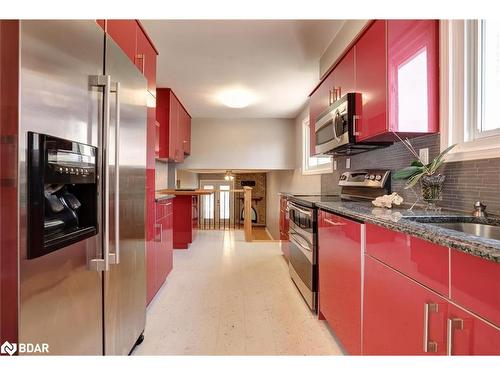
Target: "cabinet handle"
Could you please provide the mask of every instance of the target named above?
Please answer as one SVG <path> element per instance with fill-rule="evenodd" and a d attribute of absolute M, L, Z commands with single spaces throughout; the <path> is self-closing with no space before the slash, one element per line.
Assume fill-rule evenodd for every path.
<path fill-rule="evenodd" d="M 159 224 L 155 224 L 155 229 L 159 228 L 160 230 L 160 237 L 159 241 L 157 239 L 156 242 L 162 242 L 162 225 L 161 223 Z M 155 238 L 156 240 L 157 238 L 157 231 L 156 229 Z"/>
<path fill-rule="evenodd" d="M 464 322 L 462 319 L 458 318 L 448 318 L 447 321 L 447 355 L 451 356 L 452 354 L 453 356 L 453 334 L 454 330 L 463 330 L 464 328 Z"/>
<path fill-rule="evenodd" d="M 438 351 L 438 347 L 437 343 L 433 341 L 429 341 L 429 317 L 431 312 L 438 312 L 439 308 L 438 304 L 434 303 L 424 303 L 424 314 L 423 337 L 423 353 L 435 353 Z"/>
<path fill-rule="evenodd" d="M 324 218 L 324 221 L 329 224 L 335 226 L 344 226 L 347 224 L 343 223 L 335 222 L 330 220 L 326 218 Z"/>
<path fill-rule="evenodd" d="M 358 136 L 356 135 L 360 135 L 360 134 L 357 130 L 357 120 L 361 119 L 359 118 L 361 117 L 357 115 L 353 115 L 353 135 Z"/>

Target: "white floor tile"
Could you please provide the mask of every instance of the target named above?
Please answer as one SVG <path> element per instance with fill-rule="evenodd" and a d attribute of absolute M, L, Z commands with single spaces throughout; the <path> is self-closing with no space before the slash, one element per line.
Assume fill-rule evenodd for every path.
<path fill-rule="evenodd" d="M 198 355 L 337 355 L 342 353 L 323 320 L 319 321 L 309 310 L 288 275 L 288 268 L 277 243 L 256 242 L 248 243 L 243 240 L 243 232 L 199 231 L 195 241 L 188 250 L 174 251 L 174 269 L 148 309 L 145 340 L 133 353 L 139 355 L 175 355 L 179 354 Z"/>

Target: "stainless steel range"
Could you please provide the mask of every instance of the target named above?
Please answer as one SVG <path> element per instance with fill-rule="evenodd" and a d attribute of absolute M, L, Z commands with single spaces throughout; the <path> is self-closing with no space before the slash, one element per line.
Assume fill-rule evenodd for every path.
<path fill-rule="evenodd" d="M 318 255 L 317 246 L 318 240 L 317 235 L 318 231 L 316 202 L 327 202 L 343 200 L 372 200 L 378 196 L 389 193 L 390 189 L 390 170 L 361 170 L 349 172 L 345 172 L 340 176 L 338 184 L 341 188 L 341 195 L 316 195 L 292 196 L 288 197 L 290 250 L 289 269 L 291 278 L 311 310 L 317 312 L 317 302 L 318 280 L 317 275 Z"/>

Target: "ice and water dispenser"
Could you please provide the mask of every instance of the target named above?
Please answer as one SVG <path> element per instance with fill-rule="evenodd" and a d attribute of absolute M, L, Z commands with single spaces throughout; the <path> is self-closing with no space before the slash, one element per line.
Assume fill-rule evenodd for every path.
<path fill-rule="evenodd" d="M 96 234 L 98 230 L 97 211 L 98 207 L 97 148 L 92 146 L 58 138 L 48 135 L 28 132 L 28 205 L 27 209 L 28 223 L 28 258 L 35 258 L 70 245 Z"/>

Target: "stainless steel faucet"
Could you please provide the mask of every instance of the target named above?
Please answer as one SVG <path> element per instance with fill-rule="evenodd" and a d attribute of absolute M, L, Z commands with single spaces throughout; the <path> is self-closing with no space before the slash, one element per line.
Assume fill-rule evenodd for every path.
<path fill-rule="evenodd" d="M 472 214 L 474 217 L 483 218 L 487 217 L 486 208 L 487 207 L 483 202 L 479 201 L 476 201 L 474 205 L 474 209 L 472 213 Z"/>

